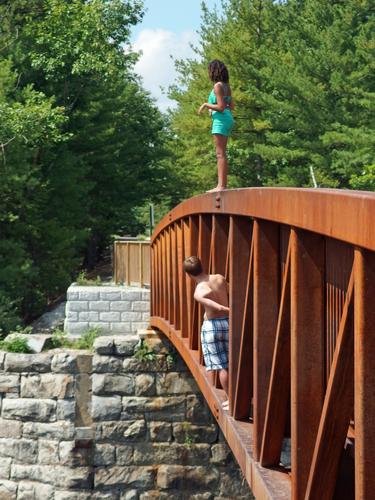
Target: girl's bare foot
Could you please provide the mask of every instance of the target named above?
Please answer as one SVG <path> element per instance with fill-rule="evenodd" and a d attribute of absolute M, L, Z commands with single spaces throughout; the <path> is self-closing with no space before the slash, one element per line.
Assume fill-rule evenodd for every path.
<path fill-rule="evenodd" d="M 207 191 L 205 192 L 209 193 L 212 192 L 216 192 L 221 191 L 226 189 L 226 187 L 224 187 L 218 186 L 214 188 Z"/>

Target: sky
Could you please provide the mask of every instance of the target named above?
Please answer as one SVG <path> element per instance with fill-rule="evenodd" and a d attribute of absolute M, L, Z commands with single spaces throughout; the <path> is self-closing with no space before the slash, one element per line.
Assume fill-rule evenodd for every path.
<path fill-rule="evenodd" d="M 201 8 L 201 0 L 189 0 L 185 2 L 181 0 L 144 0 L 146 12 L 142 22 L 134 28 L 131 40 L 135 51 L 142 51 L 142 54 L 135 68 L 136 72 L 142 77 L 144 86 L 155 98 L 160 111 L 165 111 L 169 107 L 173 107 L 174 103 L 163 94 L 161 87 L 166 88 L 174 82 L 176 74 L 171 56 L 178 59 L 186 59 L 194 54 L 189 44 L 196 44 L 199 39 L 197 32 L 200 26 Z M 220 4 L 220 0 L 206 0 L 207 6 L 211 9 Z"/>

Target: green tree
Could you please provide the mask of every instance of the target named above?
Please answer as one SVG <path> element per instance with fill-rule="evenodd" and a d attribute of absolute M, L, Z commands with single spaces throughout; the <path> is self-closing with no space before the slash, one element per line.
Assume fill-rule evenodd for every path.
<path fill-rule="evenodd" d="M 149 95 L 143 90 L 132 68 L 137 57 L 131 50 L 129 43 L 130 30 L 142 17 L 142 2 L 134 0 L 73 0 L 69 2 L 54 0 L 6 0 L 0 4 L 1 29 L 0 80 L 0 232 L 0 328 L 9 329 L 17 314 L 27 320 L 42 311 L 49 298 L 61 294 L 81 264 L 94 265 L 113 233 L 142 230 L 141 223 L 131 215 L 135 205 L 142 206 L 146 199 L 161 198 L 165 180 L 169 174 L 168 166 L 164 159 L 165 122 Z"/>
<path fill-rule="evenodd" d="M 223 3 L 223 12 L 221 16 L 204 8 L 200 43 L 196 50 L 196 58 L 178 63 L 180 78 L 170 93 L 179 106 L 172 116 L 172 128 L 176 134 L 172 146 L 181 176 L 187 173 L 190 183 L 186 188 L 194 192 L 208 188 L 215 174 L 215 161 L 208 137 L 208 121 L 194 116 L 194 111 L 209 90 L 205 67 L 209 59 L 220 58 L 228 65 L 237 108 L 235 112 L 236 126 L 229 147 L 230 173 L 229 186 L 268 185 L 346 187 L 369 188 L 373 187 L 374 141 L 374 22 L 373 7 L 369 1 L 288 0 L 281 2 L 262 0 L 229 0 Z"/>

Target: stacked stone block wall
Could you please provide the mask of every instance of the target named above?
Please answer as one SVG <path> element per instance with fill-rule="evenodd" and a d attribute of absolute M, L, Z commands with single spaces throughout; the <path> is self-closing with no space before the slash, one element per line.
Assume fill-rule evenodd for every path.
<path fill-rule="evenodd" d="M 139 343 L 138 337 L 108 337 L 97 338 L 94 354 L 56 351 L 34 355 L 0 353 L 0 383 L 1 405 L 0 438 L 0 499 L 5 500 L 131 500 L 172 499 L 215 500 L 253 498 L 222 435 L 186 366 L 166 339 L 157 337 L 143 339 L 146 348 L 142 356 L 134 356 L 134 350 Z"/>
<path fill-rule="evenodd" d="M 69 287 L 67 293 L 66 316 L 64 330 L 72 335 L 80 335 L 90 328 L 96 328 L 103 334 L 110 334 L 114 335 L 135 333 L 140 329 L 147 328 L 150 315 L 150 289 L 122 286 L 78 286 L 74 284 Z"/>
<path fill-rule="evenodd" d="M 80 393 L 89 393 L 90 387 L 85 384 L 92 371 L 92 354 L 87 352 L 61 352 L 57 351 L 32 355 L 0 352 L 0 399 L 1 407 L 0 430 L 0 500 L 15 499 L 22 500 L 62 498 L 59 490 L 78 488 L 92 489 L 94 480 L 92 462 L 92 426 L 91 412 L 87 401 L 79 407 Z M 82 436 L 89 439 L 81 441 Z"/>

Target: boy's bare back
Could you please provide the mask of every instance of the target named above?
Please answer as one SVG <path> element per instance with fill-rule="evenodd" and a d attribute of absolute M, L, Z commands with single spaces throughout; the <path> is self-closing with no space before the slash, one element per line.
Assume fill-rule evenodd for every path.
<path fill-rule="evenodd" d="M 228 304 L 228 285 L 224 277 L 219 274 L 207 275 L 207 279 L 198 283 L 195 290 L 194 298 L 204 306 L 206 319 L 210 319 L 228 316 L 229 311 Z"/>

